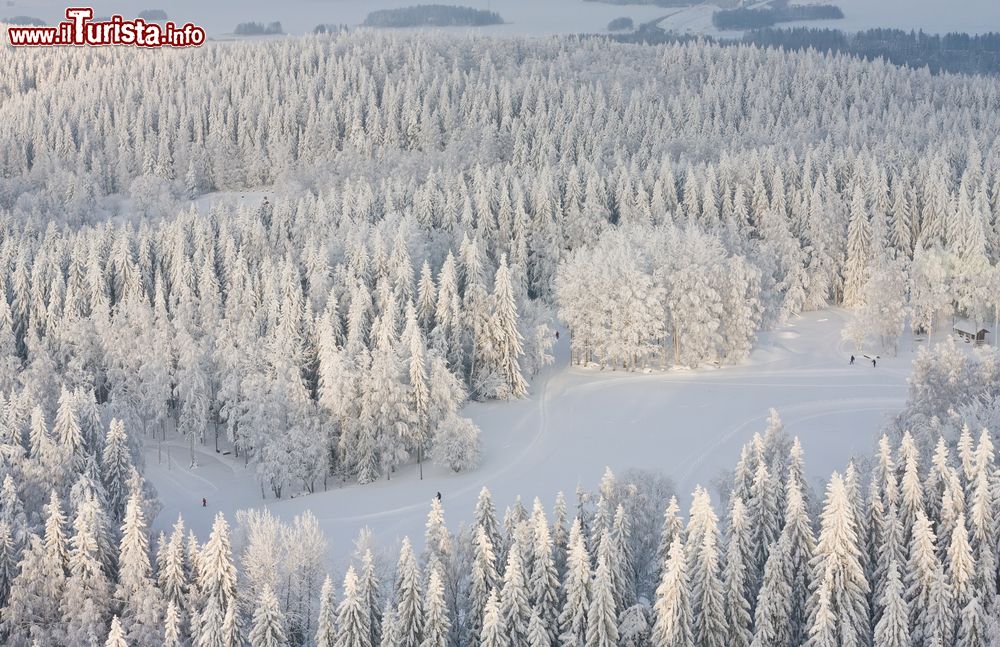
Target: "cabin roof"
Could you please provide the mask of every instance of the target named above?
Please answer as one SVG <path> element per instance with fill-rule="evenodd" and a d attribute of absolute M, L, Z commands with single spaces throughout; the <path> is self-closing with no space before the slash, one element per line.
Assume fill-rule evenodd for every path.
<path fill-rule="evenodd" d="M 956 321 L 953 327 L 953 330 L 964 334 L 976 335 L 982 332 L 987 333 L 991 332 L 987 328 L 965 319 L 961 319 Z"/>

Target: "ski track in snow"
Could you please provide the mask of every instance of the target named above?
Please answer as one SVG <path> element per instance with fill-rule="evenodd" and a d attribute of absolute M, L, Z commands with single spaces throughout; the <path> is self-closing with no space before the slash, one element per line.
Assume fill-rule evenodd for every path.
<path fill-rule="evenodd" d="M 837 308 L 800 316 L 776 331 L 765 333 L 747 363 L 731 367 L 633 373 L 569 366 L 569 339 L 564 330 L 556 347 L 556 361 L 532 380 L 532 395 L 524 401 L 472 403 L 463 411 L 483 429 L 483 463 L 477 471 L 457 475 L 427 463 L 420 481 L 415 464 L 401 467 L 390 479 L 363 486 L 330 482 L 328 491 L 277 500 L 263 500 L 252 466 L 245 468 L 241 458 L 216 454 L 210 445 L 196 447 L 197 468 L 189 468 L 189 447 L 176 437 L 161 444 L 170 453 L 170 468 L 157 460 L 161 442 L 149 438 L 145 452 L 147 477 L 158 489 L 164 508 L 153 524 L 154 530 L 167 530 L 181 513 L 186 523 L 204 540 L 215 512 L 224 511 L 232 524 L 237 510 L 263 506 L 287 521 L 307 510 L 314 512 L 330 543 L 331 557 L 342 564 L 360 528 L 370 526 L 380 546 L 392 546 L 405 535 L 422 544 L 425 517 L 431 498 L 440 490 L 450 528 L 471 520 L 478 492 L 485 485 L 491 489 L 499 514 L 520 495 L 526 507 L 538 495 L 549 509 L 557 491 L 564 491 L 571 507 L 575 487 L 595 488 L 606 465 L 617 473 L 632 467 L 657 471 L 675 480 L 682 507 L 697 484 L 712 489 L 712 480 L 736 463 L 741 446 L 755 433 L 764 431 L 771 406 L 777 409 L 789 434 L 802 439 L 810 484 L 819 488 L 833 470 L 842 470 L 853 456 L 870 453 L 885 420 L 903 406 L 913 348 L 904 338 L 899 357 L 882 359 L 876 369 L 863 362 L 848 367 L 849 345 L 842 342 L 840 332 L 850 314 Z M 201 497 L 209 498 L 208 508 L 201 507 Z"/>

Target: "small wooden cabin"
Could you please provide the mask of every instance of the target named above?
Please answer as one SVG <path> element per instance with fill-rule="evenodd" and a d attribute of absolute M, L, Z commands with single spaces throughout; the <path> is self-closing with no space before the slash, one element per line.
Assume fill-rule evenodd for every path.
<path fill-rule="evenodd" d="M 959 337 L 963 339 L 968 343 L 982 344 L 986 342 L 986 336 L 991 333 L 988 329 L 967 320 L 958 320 L 953 327 L 953 332 Z"/>

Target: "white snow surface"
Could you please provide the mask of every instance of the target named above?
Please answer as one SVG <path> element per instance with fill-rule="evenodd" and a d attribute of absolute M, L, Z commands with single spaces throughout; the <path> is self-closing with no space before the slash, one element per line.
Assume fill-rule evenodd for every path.
<path fill-rule="evenodd" d="M 188 449 L 183 440 L 147 441 L 145 474 L 157 489 L 164 507 L 155 521 L 153 530 L 166 530 L 180 514 L 202 539 L 206 538 L 214 515 L 223 510 L 232 523 L 236 510 L 263 506 L 287 521 L 309 508 L 317 517 L 330 543 L 331 558 L 341 565 L 361 527 L 371 527 L 380 546 L 393 545 L 405 535 L 422 545 L 425 518 L 431 498 L 440 490 L 449 527 L 470 521 L 479 491 L 485 484 L 492 492 L 499 514 L 520 495 L 526 507 L 538 495 L 549 511 L 557 491 L 564 491 L 571 507 L 576 486 L 595 489 L 607 465 L 618 475 L 631 467 L 655 470 L 674 479 L 684 508 L 695 485 L 710 487 L 715 477 L 735 466 L 742 445 L 756 432 L 764 432 L 770 407 L 777 408 L 789 433 L 799 437 L 804 448 L 808 478 L 819 492 L 832 471 L 842 470 L 853 456 L 870 454 L 883 423 L 904 405 L 914 343 L 904 336 L 898 358 L 882 357 L 875 368 L 859 354 L 855 366 L 847 364 L 853 348 L 841 338 L 841 329 L 851 315 L 838 308 L 803 315 L 776 331 L 764 333 L 750 360 L 736 367 L 630 373 L 569 366 L 569 341 L 564 330 L 556 348 L 556 362 L 533 380 L 531 397 L 523 401 L 472 403 L 463 410 L 483 429 L 483 464 L 475 471 L 458 475 L 425 463 L 422 482 L 414 465 L 407 465 L 387 480 L 364 486 L 331 484 L 328 491 L 279 500 L 263 499 L 252 468 L 245 468 L 241 459 L 217 454 L 211 445 L 197 447 L 198 468 L 188 469 Z"/>

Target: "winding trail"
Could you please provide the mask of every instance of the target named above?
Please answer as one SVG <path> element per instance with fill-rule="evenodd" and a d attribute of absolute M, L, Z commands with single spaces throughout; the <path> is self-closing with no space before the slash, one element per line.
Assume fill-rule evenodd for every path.
<path fill-rule="evenodd" d="M 521 494 L 527 507 L 538 494 L 548 508 L 560 489 L 570 498 L 577 485 L 594 488 L 608 465 L 615 473 L 634 468 L 658 471 L 675 479 L 683 506 L 696 484 L 708 486 L 738 459 L 740 448 L 756 432 L 763 432 L 771 406 L 777 408 L 789 433 L 799 436 L 805 450 L 807 475 L 814 487 L 856 455 L 869 453 L 882 423 L 904 404 L 911 352 L 880 360 L 878 369 L 862 363 L 851 367 L 839 333 L 849 315 L 833 308 L 801 317 L 780 329 L 763 335 L 750 360 L 736 367 L 627 373 L 570 366 L 568 335 L 563 332 L 555 350 L 555 362 L 532 380 L 530 397 L 524 401 L 472 403 L 463 411 L 483 429 L 483 463 L 477 471 L 456 475 L 426 463 L 422 482 L 414 464 L 401 468 L 392 477 L 366 486 L 329 484 L 329 491 L 279 500 L 263 500 L 253 470 L 234 457 L 216 454 L 208 445 L 197 449 L 199 466 L 192 471 L 186 464 L 187 446 L 180 440 L 163 443 L 177 461 L 157 463 L 158 443 L 150 442 L 146 450 L 146 474 L 160 493 L 164 507 L 153 528 L 166 530 L 179 514 L 202 537 L 206 536 L 215 513 L 220 510 L 231 518 L 238 509 L 264 506 L 287 520 L 309 509 L 316 515 L 331 544 L 331 557 L 343 558 L 361 527 L 369 526 L 384 545 L 409 535 L 420 544 L 429 500 L 440 490 L 450 526 L 470 521 L 480 488 L 488 486 L 500 513 Z M 208 498 L 208 508 L 201 508 L 201 497 Z"/>

